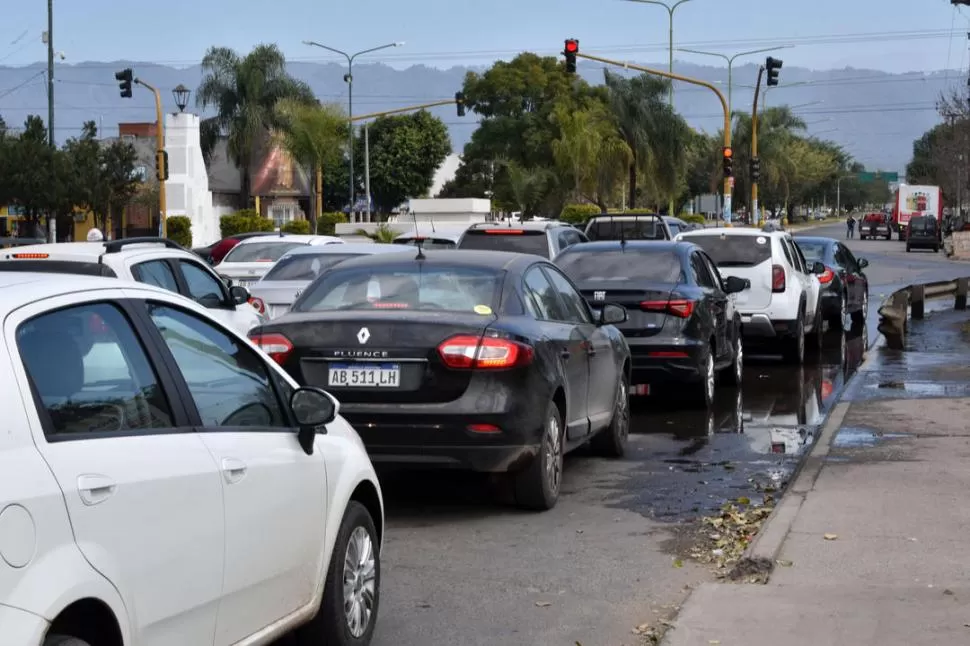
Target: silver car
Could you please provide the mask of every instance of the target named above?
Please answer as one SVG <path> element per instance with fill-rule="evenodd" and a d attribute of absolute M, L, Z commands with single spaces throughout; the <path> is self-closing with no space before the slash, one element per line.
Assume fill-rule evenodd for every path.
<path fill-rule="evenodd" d="M 312 246 L 301 246 L 284 254 L 262 278 L 249 288 L 257 309 L 261 309 L 269 319 L 278 317 L 287 311 L 307 286 L 321 274 L 344 260 L 365 255 L 407 252 L 414 253 L 413 247 L 391 244 L 367 243 L 349 243 L 338 245 Z"/>

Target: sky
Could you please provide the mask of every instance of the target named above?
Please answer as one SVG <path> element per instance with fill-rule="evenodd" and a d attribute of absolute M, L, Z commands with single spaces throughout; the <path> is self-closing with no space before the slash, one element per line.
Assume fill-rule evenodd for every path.
<path fill-rule="evenodd" d="M 328 52 L 300 44 L 310 39 L 350 52 L 399 41 L 405 44 L 368 57 L 398 67 L 420 64 L 446 68 L 452 65 L 483 64 L 527 50 L 551 54 L 561 50 L 564 38 L 579 38 L 583 52 L 643 61 L 666 61 L 668 14 L 663 7 L 621 0 L 495 0 L 464 2 L 449 0 L 358 0 L 334 3 L 315 0 L 258 1 L 254 0 L 167 0 L 163 3 L 120 3 L 116 0 L 54 0 L 54 44 L 66 63 L 124 60 L 182 65 L 197 63 L 210 45 L 228 46 L 244 53 L 257 43 L 276 43 L 290 60 L 322 61 L 335 60 Z M 675 46 L 729 53 L 786 44 L 796 45 L 784 52 L 785 65 L 824 69 L 848 67 L 898 72 L 967 68 L 970 7 L 953 8 L 948 0 L 688 0 L 674 12 Z M 46 3 L 39 0 L 21 3 L 7 0 L 0 26 L 0 66 L 19 66 L 47 59 L 41 35 L 46 28 Z M 679 52 L 676 57 L 704 64 L 719 64 L 719 59 Z M 157 17 L 159 5 L 167 12 Z"/>

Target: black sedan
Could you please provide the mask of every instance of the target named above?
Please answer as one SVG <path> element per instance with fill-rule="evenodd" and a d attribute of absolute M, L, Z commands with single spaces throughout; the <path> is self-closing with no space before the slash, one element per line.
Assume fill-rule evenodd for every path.
<path fill-rule="evenodd" d="M 836 239 L 822 237 L 798 236 L 793 239 L 809 263 L 817 261 L 822 262 L 826 268 L 824 273 L 818 276 L 821 286 L 822 315 L 829 323 L 830 329 L 846 330 L 850 328 L 849 316 L 852 324 L 863 324 L 867 317 L 869 298 L 869 290 L 868 279 L 863 271 L 868 265 L 866 258 L 856 258 L 846 246 Z"/>
<path fill-rule="evenodd" d="M 577 285 L 594 308 L 608 302 L 621 305 L 628 311 L 628 319 L 618 326 L 626 337 L 632 353 L 634 393 L 644 392 L 640 385 L 659 385 L 670 381 L 692 383 L 697 399 L 707 407 L 713 406 L 718 372 L 731 385 L 740 385 L 743 372 L 743 353 L 740 316 L 730 295 L 749 288 L 749 281 L 736 277 L 722 278 L 713 262 L 701 248 L 689 242 L 608 241 L 573 245 L 556 257 L 555 262 Z"/>
<path fill-rule="evenodd" d="M 564 453 L 587 443 L 604 456 L 620 457 L 624 452 L 629 430 L 629 347 L 614 325 L 626 321 L 626 310 L 613 304 L 594 313 L 569 279 L 551 263 L 533 255 L 498 252 L 419 251 L 415 254 L 387 254 L 347 260 L 314 281 L 286 314 L 250 332 L 251 338 L 301 383 L 327 388 L 341 403 L 341 414 L 358 430 L 374 462 L 425 467 L 455 467 L 510 474 L 519 504 L 530 509 L 550 509 L 559 497 Z"/>

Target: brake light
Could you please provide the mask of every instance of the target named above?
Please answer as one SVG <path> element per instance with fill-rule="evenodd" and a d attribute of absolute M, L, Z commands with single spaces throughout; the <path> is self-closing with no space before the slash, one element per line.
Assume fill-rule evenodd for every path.
<path fill-rule="evenodd" d="M 406 303 L 383 302 L 374 302 L 370 305 L 376 309 L 408 309 L 410 304 Z"/>
<path fill-rule="evenodd" d="M 640 303 L 640 306 L 643 311 L 658 312 L 667 314 L 682 318 L 689 318 L 693 313 L 695 306 L 694 301 L 683 299 L 660 301 L 645 301 Z"/>
<path fill-rule="evenodd" d="M 822 284 L 827 284 L 831 282 L 834 278 L 835 274 L 830 268 L 826 268 L 824 272 L 819 276 L 819 282 Z"/>
<path fill-rule="evenodd" d="M 786 278 L 784 268 L 780 265 L 772 265 L 772 292 L 777 293 L 786 291 Z"/>
<path fill-rule="evenodd" d="M 771 453 L 776 454 L 782 454 L 786 453 L 786 447 L 785 443 L 771 443 Z"/>
<path fill-rule="evenodd" d="M 256 309 L 259 314 L 266 314 L 266 309 L 265 302 L 261 298 L 257 297 L 250 297 L 247 302 Z"/>
<path fill-rule="evenodd" d="M 518 229 L 490 229 L 483 231 L 487 234 L 504 235 L 520 235 L 524 234 L 524 230 Z"/>
<path fill-rule="evenodd" d="M 446 367 L 458 369 L 505 369 L 531 363 L 534 355 L 530 346 L 503 339 L 491 338 L 481 338 L 469 335 L 459 335 L 448 339 L 439 345 L 438 352 Z"/>
<path fill-rule="evenodd" d="M 277 363 L 283 365 L 293 350 L 293 345 L 286 336 L 277 333 L 263 334 L 256 333 L 250 336 L 251 340 Z"/>
<path fill-rule="evenodd" d="M 16 253 L 12 254 L 12 258 L 17 259 L 45 259 L 49 258 L 49 254 L 43 253 Z"/>

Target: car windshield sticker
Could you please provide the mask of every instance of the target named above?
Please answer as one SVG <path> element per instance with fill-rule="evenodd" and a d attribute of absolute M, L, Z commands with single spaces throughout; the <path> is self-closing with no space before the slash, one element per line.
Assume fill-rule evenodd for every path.
<path fill-rule="evenodd" d="M 756 238 L 756 243 L 761 245 L 766 244 L 767 240 L 764 236 L 760 236 Z"/>
<path fill-rule="evenodd" d="M 490 315 L 494 312 L 489 306 L 480 304 L 474 307 L 473 309 L 475 313 L 485 316 Z"/>

